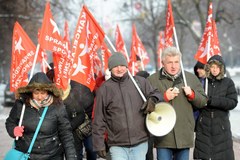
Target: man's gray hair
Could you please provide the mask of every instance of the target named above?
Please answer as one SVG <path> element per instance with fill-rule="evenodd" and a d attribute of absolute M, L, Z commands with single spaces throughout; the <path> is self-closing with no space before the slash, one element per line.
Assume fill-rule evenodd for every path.
<path fill-rule="evenodd" d="M 161 58 L 163 60 L 168 56 L 172 56 L 170 57 L 175 56 L 180 56 L 180 59 L 182 55 L 180 51 L 175 47 L 167 47 L 167 48 L 163 50 Z"/>

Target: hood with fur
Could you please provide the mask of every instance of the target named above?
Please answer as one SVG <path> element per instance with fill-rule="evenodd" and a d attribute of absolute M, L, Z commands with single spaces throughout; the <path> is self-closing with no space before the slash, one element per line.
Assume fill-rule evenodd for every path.
<path fill-rule="evenodd" d="M 32 93 L 33 91 L 37 89 L 41 90 L 45 90 L 50 92 L 55 96 L 58 98 L 61 97 L 62 92 L 57 88 L 55 84 L 50 81 L 46 74 L 42 72 L 37 72 L 32 78 L 27 86 L 23 87 L 19 87 L 17 91 L 17 98 L 19 98 L 20 94 L 28 93 Z"/>
<path fill-rule="evenodd" d="M 219 66 L 220 67 L 220 71 L 219 75 L 215 77 L 218 80 L 220 80 L 224 78 L 225 70 L 226 72 L 225 65 L 225 64 L 221 56 L 217 55 L 212 56 L 210 59 L 209 59 L 207 64 L 205 65 L 206 77 L 211 78 L 209 79 L 213 79 L 214 78 L 212 74 L 210 72 L 210 68 L 212 64 L 215 64 Z"/>

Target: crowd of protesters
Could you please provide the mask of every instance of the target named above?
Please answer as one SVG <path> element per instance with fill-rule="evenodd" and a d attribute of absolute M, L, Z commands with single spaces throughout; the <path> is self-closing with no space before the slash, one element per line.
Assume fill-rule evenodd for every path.
<path fill-rule="evenodd" d="M 235 108 L 238 102 L 237 95 L 240 89 L 235 87 L 234 82 L 228 77 L 224 76 L 226 69 L 223 59 L 219 56 L 213 56 L 205 66 L 198 62 L 194 69 L 196 75 L 183 70 L 180 65 L 182 56 L 181 52 L 175 47 L 168 47 L 163 52 L 161 56 L 163 67 L 155 73 L 151 75 L 144 71 L 140 71 L 134 78 L 128 71 L 128 65 L 125 57 L 120 53 L 116 52 L 108 59 L 109 74 L 107 78 L 103 76 L 98 83 L 93 93 L 85 86 L 73 81 L 72 80 L 67 89 L 63 91 L 57 88 L 54 83 L 54 70 L 49 70 L 46 74 L 42 72 L 35 74 L 26 87 L 22 87 L 17 90 L 17 99 L 6 121 L 6 128 L 9 135 L 13 138 L 20 137 L 15 141 L 16 149 L 26 153 L 42 112 L 45 107 L 49 108 L 34 145 L 29 159 L 52 159 L 63 160 L 64 158 L 68 160 L 74 159 L 79 160 L 83 160 L 83 145 L 85 146 L 88 160 L 96 160 L 98 156 L 110 160 L 153 160 L 153 147 L 157 148 L 157 160 L 187 160 L 192 156 L 196 159 L 215 159 L 230 160 L 234 159 L 232 137 L 229 119 L 229 111 Z M 145 121 L 146 115 L 154 111 L 155 105 L 160 102 L 168 102 L 175 110 L 177 119 L 174 128 L 165 135 L 160 137 L 156 137 L 150 134 L 145 125 Z M 76 128 L 84 122 L 85 112 L 92 121 L 92 135 L 79 139 L 75 132 Z M 23 119 L 22 126 L 18 126 L 23 105 L 27 105 Z M 193 156 L 188 154 L 191 147 L 195 147 Z M 205 73 L 203 77 L 200 77 L 201 73 Z M 197 116 L 193 113 L 197 110 Z M 143 95 L 139 94 L 141 91 Z M 194 137 L 195 131 L 196 139 Z"/>

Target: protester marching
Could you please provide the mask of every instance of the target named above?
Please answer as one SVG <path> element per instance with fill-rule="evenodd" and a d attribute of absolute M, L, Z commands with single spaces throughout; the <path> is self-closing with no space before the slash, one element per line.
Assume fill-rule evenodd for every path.
<path fill-rule="evenodd" d="M 116 26 L 115 39 L 115 46 L 86 5 L 82 6 L 72 39 L 69 35 L 68 23 L 65 22 L 63 37 L 51 11 L 51 3 L 47 0 L 41 26 L 38 33 L 38 41 L 36 46 L 17 20 L 14 25 L 12 41 L 12 60 L 10 72 L 10 90 L 16 94 L 16 102 L 13 106 L 5 125 L 9 136 L 13 138 L 14 145 L 6 154 L 4 160 L 14 159 L 13 156 L 23 156 L 27 159 L 76 159 L 80 160 L 84 159 L 83 152 L 87 154 L 86 160 L 95 160 L 99 157 L 114 160 L 122 159 L 127 160 L 137 159 L 156 160 L 173 159 L 177 160 L 200 159 L 234 159 L 234 151 L 230 123 L 228 118 L 230 110 L 234 109 L 238 103 L 236 87 L 231 79 L 224 77 L 226 67 L 221 53 L 216 24 L 213 15 L 213 3 L 209 3 L 206 25 L 199 48 L 193 58 L 198 62 L 194 69 L 196 75 L 187 72 L 182 59 L 183 55 L 179 45 L 173 13 L 171 0 L 166 0 L 166 22 L 164 30 L 159 30 L 159 41 L 156 51 L 158 70 L 151 75 L 146 71 L 146 67 L 150 62 L 150 55 L 144 45 L 137 32 L 137 24 L 131 23 L 132 33 L 131 45 L 129 54 L 122 35 L 119 24 Z M 147 125 L 148 121 L 167 126 L 172 122 L 173 126 L 160 136 L 155 133 L 159 130 L 152 132 L 152 126 Z M 159 110 L 164 103 L 172 109 L 171 113 L 176 118 L 163 115 L 171 109 L 162 110 L 161 114 Z M 215 117 L 218 121 L 208 128 L 212 127 L 217 131 L 209 131 L 206 125 L 211 123 Z M 220 137 L 223 142 L 209 135 L 224 133 L 228 134 Z M 200 67 L 207 74 L 200 78 Z M 215 86 L 220 86 L 219 91 L 215 91 Z M 220 70 L 215 76 L 214 69 Z M 216 150 L 215 142 L 221 149 Z M 41 65 L 40 72 L 36 65 Z M 49 58 L 53 62 L 50 66 Z M 190 151 L 194 147 L 194 154 Z M 214 128 L 216 124 L 222 125 Z M 206 137 L 210 138 L 205 143 Z M 151 152 L 156 148 L 156 153 Z M 224 116 L 218 118 L 218 114 Z M 224 75 L 218 78 L 220 74 Z M 164 118 L 168 119 L 167 123 Z"/>

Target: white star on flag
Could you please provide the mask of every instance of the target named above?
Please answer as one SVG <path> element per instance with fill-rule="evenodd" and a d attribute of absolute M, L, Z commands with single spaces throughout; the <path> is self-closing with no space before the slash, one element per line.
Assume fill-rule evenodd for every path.
<path fill-rule="evenodd" d="M 15 40 L 15 53 L 17 49 L 19 53 L 19 55 L 21 50 L 25 50 L 22 46 L 22 38 L 20 37 L 17 43 Z"/>
<path fill-rule="evenodd" d="M 60 34 L 60 32 L 58 28 L 56 22 L 55 24 L 55 20 L 54 22 L 50 17 L 50 22 L 53 26 L 54 28 L 53 29 L 53 33 L 57 32 L 58 34 L 59 36 Z"/>
<path fill-rule="evenodd" d="M 74 76 L 79 72 L 83 73 L 84 74 L 85 74 L 84 69 L 88 68 L 87 67 L 83 65 L 82 66 L 81 59 L 82 58 L 78 57 L 78 62 L 77 67 L 76 65 L 75 63 L 73 67 L 76 67 L 75 71 L 73 71 L 75 72 L 71 75 Z"/>
<path fill-rule="evenodd" d="M 204 49 L 202 53 L 199 57 L 200 58 L 202 58 L 206 56 L 208 52 L 208 50 L 207 46 L 204 48 L 202 49 Z M 208 44 L 208 41 L 207 42 Z"/>

